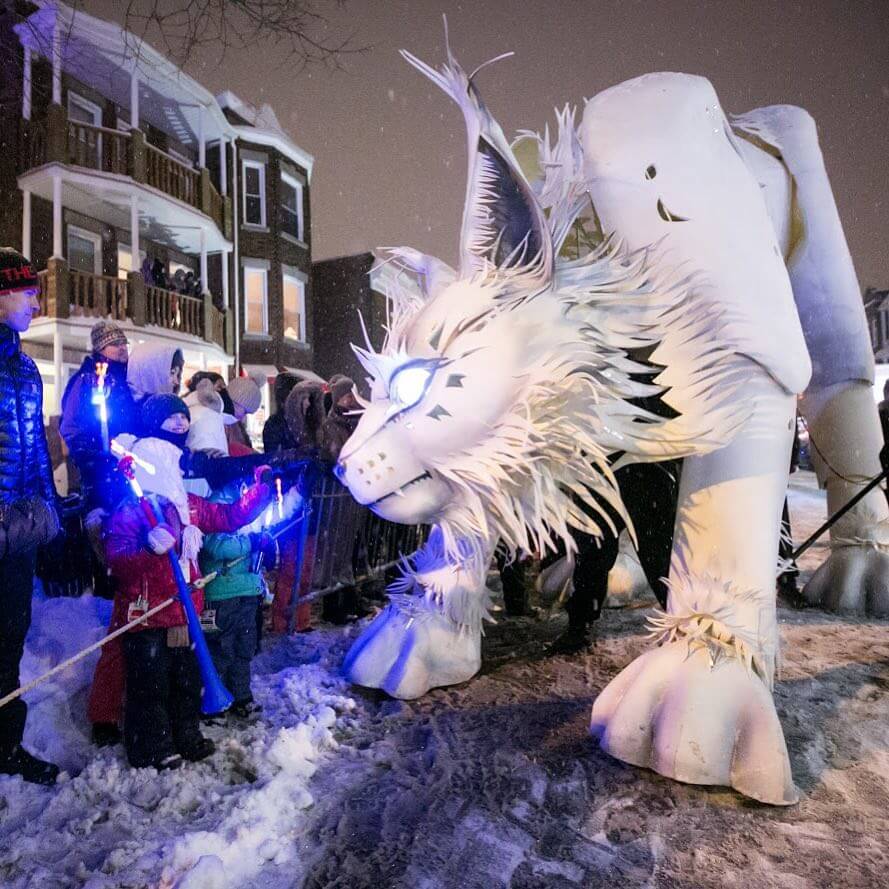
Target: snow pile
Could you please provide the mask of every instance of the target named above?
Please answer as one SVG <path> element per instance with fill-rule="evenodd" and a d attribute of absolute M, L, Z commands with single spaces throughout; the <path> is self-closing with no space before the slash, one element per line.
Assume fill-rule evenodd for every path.
<path fill-rule="evenodd" d="M 24 740 L 25 746 L 40 757 L 56 763 L 63 769 L 73 773 L 79 772 L 93 753 L 85 713 L 90 684 L 100 652 L 98 650 L 25 695 L 29 713 Z M 111 609 L 111 601 L 89 595 L 73 598 L 47 598 L 40 591 L 34 595 L 32 606 L 32 621 L 21 666 L 21 683 L 26 684 L 106 635 Z"/>
<path fill-rule="evenodd" d="M 262 870 L 284 868 L 291 876 L 302 868 L 295 837 L 313 800 L 309 783 L 320 763 L 338 747 L 337 736 L 352 725 L 355 705 L 337 671 L 344 643 L 341 633 L 320 633 L 272 642 L 254 662 L 253 694 L 264 710 L 261 720 L 251 725 L 231 718 L 203 729 L 217 744 L 217 752 L 206 761 L 171 772 L 129 768 L 121 746 L 99 750 L 89 744 L 85 707 L 96 654 L 32 692 L 26 743 L 35 752 L 63 765 L 77 777 L 62 776 L 56 788 L 47 789 L 25 784 L 19 778 L 0 778 L 0 885 L 14 889 L 36 886 L 81 886 L 90 889 L 152 886 L 211 889 L 240 889 L 262 882 Z M 35 599 L 34 618 L 23 668 L 23 681 L 42 672 L 104 635 L 111 604 L 87 595 L 81 598 Z"/>

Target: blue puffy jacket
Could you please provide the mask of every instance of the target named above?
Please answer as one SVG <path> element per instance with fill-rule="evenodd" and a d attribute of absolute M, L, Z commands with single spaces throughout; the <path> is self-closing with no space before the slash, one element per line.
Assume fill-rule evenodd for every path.
<path fill-rule="evenodd" d="M 62 402 L 62 416 L 60 431 L 81 476 L 82 488 L 88 507 L 101 506 L 110 512 L 129 492 L 126 482 L 117 471 L 117 460 L 105 450 L 98 407 L 92 400 L 95 389 L 97 357 L 89 354 L 67 385 Z M 107 362 L 108 370 L 105 382 L 107 393 L 108 437 L 109 441 L 122 433 L 137 433 L 138 414 L 136 405 L 127 382 L 127 365 L 116 362 Z"/>
<path fill-rule="evenodd" d="M 42 414 L 43 390 L 41 377 L 33 360 L 22 352 L 18 334 L 6 325 L 0 324 L 0 557 L 46 543 L 58 533 L 58 521 L 55 510 L 56 497 Z"/>

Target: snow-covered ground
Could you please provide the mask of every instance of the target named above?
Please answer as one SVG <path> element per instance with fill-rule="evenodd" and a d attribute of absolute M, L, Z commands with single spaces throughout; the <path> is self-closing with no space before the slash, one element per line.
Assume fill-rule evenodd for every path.
<path fill-rule="evenodd" d="M 835 617 L 821 612 L 780 610 L 785 661 L 775 693 L 802 802 L 791 809 L 766 808 L 726 790 L 681 785 L 609 759 L 588 739 L 587 724 L 594 696 L 618 670 L 644 649 L 645 607 L 608 610 L 599 625 L 596 649 L 583 657 L 546 658 L 542 648 L 564 627 L 564 619 L 504 619 L 488 630 L 482 674 L 463 686 L 434 691 L 418 702 L 401 702 L 344 685 L 336 669 L 357 628 L 321 631 L 270 644 L 256 662 L 254 690 L 264 709 L 263 722 L 248 728 L 211 727 L 220 749 L 209 761 L 168 774 L 129 770 L 119 748 L 97 752 L 86 742 L 82 690 L 88 669 L 59 681 L 35 708 L 28 738 L 35 750 L 67 756 L 66 766 L 81 773 L 48 790 L 0 778 L 0 885 L 7 887 L 117 886 L 384 889 L 561 889 L 565 887 L 871 887 L 889 884 L 889 622 Z M 32 648 L 41 648 L 40 664 L 29 663 L 29 674 L 58 661 L 79 640 L 100 634 L 101 603 L 88 599 L 41 602 Z M 802 540 L 823 519 L 823 498 L 806 472 L 792 480 L 791 508 L 796 540 Z M 827 553 L 823 542 L 801 560 L 805 578 Z M 60 621 L 49 608 L 75 611 Z"/>

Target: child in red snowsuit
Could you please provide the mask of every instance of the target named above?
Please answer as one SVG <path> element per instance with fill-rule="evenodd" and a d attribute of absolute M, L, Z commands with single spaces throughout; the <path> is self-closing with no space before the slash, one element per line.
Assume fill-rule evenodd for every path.
<path fill-rule="evenodd" d="M 107 563 L 116 582 L 115 615 L 124 624 L 177 594 L 177 586 L 167 552 L 176 551 L 187 582 L 198 578 L 197 559 L 203 533 L 232 532 L 255 519 L 272 498 L 269 485 L 256 483 L 234 504 L 216 504 L 185 492 L 179 467 L 180 444 L 188 430 L 189 410 L 175 395 L 152 396 L 143 406 L 143 426 L 156 434 L 128 444 L 132 453 L 154 468 L 154 474 L 140 468 L 137 461 L 136 476 L 146 495 L 160 510 L 162 522 L 152 530 L 135 496 L 120 503 L 106 524 L 105 541 Z M 124 742 L 129 762 L 135 767 L 176 768 L 183 759 L 198 761 L 213 753 L 213 743 L 199 732 L 201 680 L 196 656 L 190 646 L 184 610 L 177 600 L 123 636 L 126 683 Z M 192 588 L 192 601 L 199 614 L 203 608 L 203 590 Z"/>

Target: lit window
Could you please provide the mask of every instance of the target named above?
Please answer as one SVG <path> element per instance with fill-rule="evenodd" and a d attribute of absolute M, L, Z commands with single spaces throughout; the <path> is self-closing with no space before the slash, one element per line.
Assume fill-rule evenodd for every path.
<path fill-rule="evenodd" d="M 301 182 L 286 174 L 282 173 L 281 182 L 281 227 L 282 231 L 301 241 L 303 240 L 303 187 Z"/>
<path fill-rule="evenodd" d="M 285 273 L 283 277 L 283 300 L 284 338 L 305 342 L 305 280 L 292 273 Z"/>
<path fill-rule="evenodd" d="M 242 165 L 243 179 L 244 222 L 249 225 L 266 226 L 265 196 L 265 164 L 256 161 L 244 160 Z"/>
<path fill-rule="evenodd" d="M 244 271 L 245 330 L 246 333 L 265 334 L 268 330 L 267 289 L 267 270 L 263 267 L 252 266 L 245 264 Z"/>
<path fill-rule="evenodd" d="M 134 271 L 140 271 L 142 262 L 146 255 L 144 251 L 139 251 L 140 257 L 139 266 L 134 269 L 132 257 L 132 249 L 130 245 L 119 244 L 118 249 L 118 278 L 126 280 L 129 272 Z"/>

